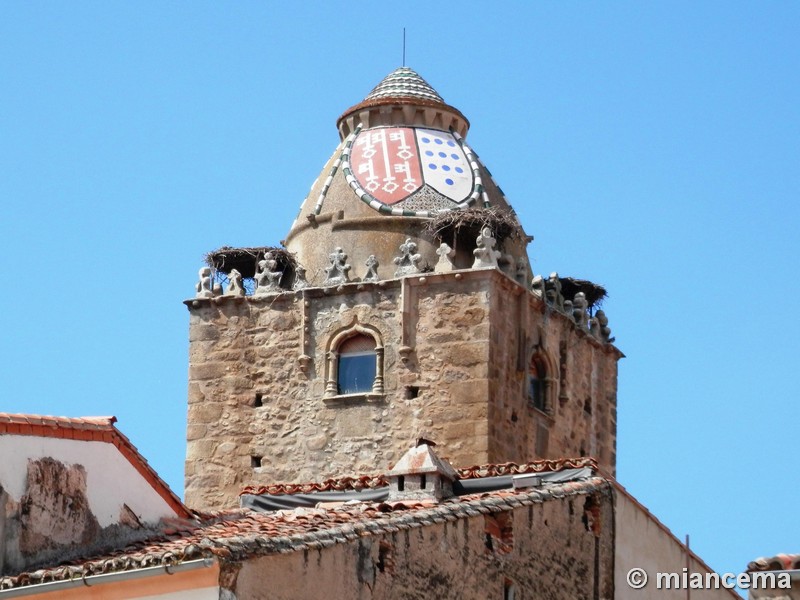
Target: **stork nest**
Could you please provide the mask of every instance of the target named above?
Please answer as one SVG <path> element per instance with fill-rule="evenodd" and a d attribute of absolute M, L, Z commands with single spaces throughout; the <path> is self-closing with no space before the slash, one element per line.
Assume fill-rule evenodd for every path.
<path fill-rule="evenodd" d="M 437 240 L 441 240 L 449 231 L 458 234 L 478 235 L 484 227 L 488 227 L 499 244 L 510 239 L 524 241 L 527 237 L 519 224 L 515 214 L 511 211 L 490 207 L 488 208 L 471 208 L 463 210 L 454 210 L 441 213 L 426 223 L 425 230 L 432 234 Z"/>
<path fill-rule="evenodd" d="M 211 267 L 218 273 L 229 275 L 234 268 L 246 279 L 255 277 L 258 263 L 267 252 L 272 253 L 276 260 L 278 270 L 285 271 L 290 270 L 294 272 L 298 264 L 296 258 L 284 248 L 276 247 L 257 247 L 235 248 L 224 246 L 205 255 L 204 259 L 207 265 Z"/>
<path fill-rule="evenodd" d="M 607 296 L 607 292 L 604 287 L 591 281 L 566 277 L 559 277 L 563 297 L 569 300 L 573 299 L 576 294 L 580 292 L 584 293 L 590 312 L 595 308 L 599 308 L 603 301 Z"/>

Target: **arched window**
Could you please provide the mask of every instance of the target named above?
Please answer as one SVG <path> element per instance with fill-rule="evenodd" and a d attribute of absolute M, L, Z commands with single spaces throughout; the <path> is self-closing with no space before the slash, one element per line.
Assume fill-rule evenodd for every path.
<path fill-rule="evenodd" d="M 383 394 L 383 347 L 380 332 L 372 326 L 356 324 L 339 332 L 330 339 L 327 352 L 325 397 L 331 397 L 358 394 Z"/>
<path fill-rule="evenodd" d="M 372 392 L 376 374 L 376 348 L 375 340 L 370 336 L 363 334 L 359 334 L 345 340 L 338 348 L 337 383 L 337 393 L 341 395 L 359 393 Z"/>

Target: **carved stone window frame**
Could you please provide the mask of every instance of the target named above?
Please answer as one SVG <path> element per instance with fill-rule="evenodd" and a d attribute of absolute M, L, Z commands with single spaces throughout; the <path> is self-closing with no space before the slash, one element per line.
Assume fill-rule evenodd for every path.
<path fill-rule="evenodd" d="M 340 330 L 330 337 L 326 348 L 325 373 L 325 387 L 324 398 L 367 397 L 381 396 L 385 393 L 384 386 L 384 350 L 383 337 L 378 329 L 370 325 L 356 323 L 350 326 Z M 339 349 L 345 341 L 358 335 L 370 336 L 375 341 L 375 357 L 376 361 L 375 376 L 371 392 L 362 392 L 344 395 L 339 394 L 338 381 Z"/>
<path fill-rule="evenodd" d="M 531 401 L 528 390 L 528 379 L 526 378 L 526 384 L 525 393 L 528 398 L 528 405 L 534 410 L 547 416 L 552 419 L 554 417 L 559 384 L 558 369 L 556 364 L 546 350 L 540 346 L 536 346 L 530 354 L 530 358 L 528 362 L 528 374 L 532 367 L 536 367 L 538 377 L 541 386 L 540 390 L 543 406 L 542 408 L 536 407 Z"/>

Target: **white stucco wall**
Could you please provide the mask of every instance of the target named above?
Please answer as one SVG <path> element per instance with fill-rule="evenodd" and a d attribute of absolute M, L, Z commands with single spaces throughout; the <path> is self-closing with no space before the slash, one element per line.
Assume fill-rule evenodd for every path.
<path fill-rule="evenodd" d="M 654 598 L 669 600 L 686 600 L 686 589 L 656 589 L 656 573 L 680 573 L 687 566 L 685 546 L 671 534 L 666 531 L 644 508 L 618 489 L 615 494 L 615 517 L 616 531 L 615 554 L 615 600 L 643 600 Z M 742 599 L 735 592 L 724 589 L 691 589 L 691 600 L 725 600 Z M 644 569 L 648 576 L 648 583 L 643 589 L 635 589 L 628 585 L 626 578 L 630 570 L 636 568 Z M 689 562 L 690 568 L 688 572 L 706 573 L 710 569 L 700 561 L 692 557 Z"/>
<path fill-rule="evenodd" d="M 143 523 L 155 523 L 163 517 L 175 517 L 176 513 L 139 473 L 114 445 L 106 442 L 86 441 L 6 434 L 0 436 L 0 484 L 14 501 L 18 502 L 25 491 L 28 461 L 50 457 L 67 465 L 80 464 L 85 469 L 87 476 L 88 497 L 91 510 L 102 528 L 118 522 L 123 504 L 127 505 Z"/>

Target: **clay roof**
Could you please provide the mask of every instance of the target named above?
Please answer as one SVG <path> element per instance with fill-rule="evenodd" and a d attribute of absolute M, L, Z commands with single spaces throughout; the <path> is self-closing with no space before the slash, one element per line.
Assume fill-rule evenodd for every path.
<path fill-rule="evenodd" d="M 417 73 L 413 69 L 404 66 L 395 70 L 387 76 L 365 97 L 365 101 L 387 98 L 399 98 L 403 97 L 424 99 L 444 103 L 440 95 Z"/>
<path fill-rule="evenodd" d="M 456 470 L 459 480 L 472 479 L 531 473 L 540 473 L 561 471 L 567 469 L 589 468 L 597 472 L 597 463 L 592 457 L 581 457 L 579 458 L 544 459 L 519 464 L 512 462 L 497 464 L 476 465 Z M 247 486 L 242 490 L 240 495 L 248 494 L 255 495 L 269 494 L 273 495 L 292 494 L 332 491 L 355 491 L 367 489 L 374 489 L 388 486 L 389 482 L 383 474 L 378 475 L 365 475 L 358 477 L 346 477 L 334 479 L 328 479 L 321 482 L 286 484 L 254 485 Z"/>
<path fill-rule="evenodd" d="M 800 554 L 778 554 L 772 557 L 764 557 L 758 558 L 748 564 L 747 571 L 764 571 L 787 570 L 796 570 L 800 569 Z"/>
<path fill-rule="evenodd" d="M 178 522 L 160 536 L 130 545 L 118 551 L 72 563 L 11 577 L 0 578 L 0 590 L 54 581 L 152 566 L 175 564 L 183 561 L 209 557 L 225 560 L 239 561 L 253 556 L 275 554 L 323 548 L 369 536 L 405 530 L 537 504 L 553 499 L 590 494 L 601 490 L 610 491 L 610 484 L 603 478 L 594 476 L 585 479 L 527 489 L 507 489 L 452 498 L 443 502 L 348 503 L 320 508 L 304 508 L 266 513 L 243 509 L 208 515 L 192 523 Z"/>
<path fill-rule="evenodd" d="M 0 435 L 17 435 L 56 438 L 81 441 L 95 441 L 113 444 L 138 472 L 179 516 L 188 517 L 191 513 L 178 497 L 158 475 L 127 437 L 120 432 L 113 424 L 118 420 L 113 416 L 91 417 L 76 418 L 22 414 L 0 413 Z"/>
<path fill-rule="evenodd" d="M 447 104 L 430 84 L 411 68 L 404 66 L 396 69 L 388 75 L 359 103 L 346 110 L 337 120 L 337 125 L 349 115 L 360 110 L 375 107 L 397 105 L 409 105 L 442 108 L 460 117 L 469 127 L 469 120 L 456 108 Z"/>
<path fill-rule="evenodd" d="M 428 473 L 438 473 L 446 477 L 450 480 L 455 480 L 458 476 L 456 472 L 450 464 L 440 458 L 427 443 L 422 443 L 417 446 L 408 450 L 387 474 L 389 476 L 406 475 Z"/>

